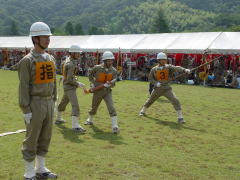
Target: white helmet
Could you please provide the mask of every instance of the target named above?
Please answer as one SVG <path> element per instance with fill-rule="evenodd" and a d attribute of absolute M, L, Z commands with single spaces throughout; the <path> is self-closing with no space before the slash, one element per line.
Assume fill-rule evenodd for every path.
<path fill-rule="evenodd" d="M 103 54 L 102 58 L 103 62 L 105 60 L 114 60 L 115 59 L 113 53 L 109 51 L 105 51 Z"/>
<path fill-rule="evenodd" d="M 161 52 L 157 54 L 157 58 L 158 60 L 161 59 L 167 60 L 167 55 L 165 53 Z"/>
<path fill-rule="evenodd" d="M 76 45 L 72 45 L 71 47 L 70 45 L 69 52 L 81 53 L 82 52 L 80 46 Z"/>
<path fill-rule="evenodd" d="M 42 36 L 46 35 L 47 36 L 51 36 L 52 34 L 50 29 L 48 25 L 42 22 L 36 22 L 32 24 L 30 28 L 30 32 L 29 36 L 33 37 L 36 36 Z"/>

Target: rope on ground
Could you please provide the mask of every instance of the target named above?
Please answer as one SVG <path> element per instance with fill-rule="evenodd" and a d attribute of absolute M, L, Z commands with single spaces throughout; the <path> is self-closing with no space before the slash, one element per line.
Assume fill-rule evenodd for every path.
<path fill-rule="evenodd" d="M 27 131 L 25 129 L 21 129 L 19 130 L 18 130 L 14 132 L 7 132 L 0 134 L 0 137 L 7 136 L 8 135 L 21 133 Z"/>

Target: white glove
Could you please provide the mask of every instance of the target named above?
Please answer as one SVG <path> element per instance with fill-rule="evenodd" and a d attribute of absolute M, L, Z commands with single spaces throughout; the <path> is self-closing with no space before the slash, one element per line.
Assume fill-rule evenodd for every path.
<path fill-rule="evenodd" d="M 190 74 L 191 74 L 191 70 L 189 69 L 185 69 L 185 73 Z"/>
<path fill-rule="evenodd" d="M 24 114 L 24 119 L 26 123 L 26 124 L 30 124 L 32 117 L 32 113 L 26 113 L 28 114 Z"/>
<path fill-rule="evenodd" d="M 57 112 L 57 108 L 58 106 L 57 101 L 54 101 L 54 113 Z M 58 100 L 58 97 L 57 98 Z"/>
<path fill-rule="evenodd" d="M 81 88 L 85 87 L 85 84 L 84 84 L 80 82 L 76 82 L 78 83 L 78 87 L 82 87 Z"/>
<path fill-rule="evenodd" d="M 111 84 L 107 83 L 105 83 L 104 86 L 105 87 L 107 88 L 111 86 Z"/>
<path fill-rule="evenodd" d="M 156 84 L 156 87 L 160 87 L 161 85 L 160 81 L 159 83 L 158 81 Z"/>

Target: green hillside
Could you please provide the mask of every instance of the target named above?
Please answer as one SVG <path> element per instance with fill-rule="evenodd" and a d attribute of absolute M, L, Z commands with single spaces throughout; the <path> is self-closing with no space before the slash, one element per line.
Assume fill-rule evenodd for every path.
<path fill-rule="evenodd" d="M 210 11 L 218 13 L 223 13 L 221 12 L 230 13 L 239 13 L 240 11 L 240 1 L 238 0 L 175 0 L 175 1 L 183 3 L 192 8 L 196 9 L 200 9 L 208 11 Z"/>
<path fill-rule="evenodd" d="M 54 35 L 71 34 L 82 34 L 81 27 L 86 34 L 112 34 L 135 33 L 151 33 L 159 11 L 161 11 L 169 27 L 170 32 L 213 31 L 236 31 L 240 30 L 240 0 L 181 0 L 130 0 L 87 0 L 70 0 L 66 1 L 62 0 L 12 0 L 2 0 L 0 7 L 0 35 L 27 35 L 30 25 L 36 21 L 43 21 L 49 24 L 54 31 Z M 66 23 L 71 22 L 73 26 L 73 32 L 66 29 Z"/>

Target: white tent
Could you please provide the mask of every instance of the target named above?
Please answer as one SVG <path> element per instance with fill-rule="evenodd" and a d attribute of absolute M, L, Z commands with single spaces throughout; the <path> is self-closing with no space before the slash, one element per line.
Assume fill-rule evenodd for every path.
<path fill-rule="evenodd" d="M 151 34 L 118 35 L 97 35 L 75 36 L 52 36 L 50 45 L 48 49 L 57 50 L 67 50 L 71 45 L 76 44 L 80 46 L 84 52 L 102 52 L 108 50 L 115 52 L 119 51 L 120 48 L 121 52 L 150 53 L 148 52 L 156 53 L 162 51 L 170 53 L 204 53 L 205 51 L 209 53 L 228 54 L 240 54 L 240 32 L 201 32 L 197 33 L 173 33 Z M 33 47 L 32 42 L 29 36 L 24 36 L 22 37 L 0 37 L 0 49 L 23 49 Z"/>
<path fill-rule="evenodd" d="M 210 45 L 209 49 L 210 53 L 221 54 L 240 54 L 240 32 L 222 32 L 220 36 Z"/>
<path fill-rule="evenodd" d="M 59 50 L 67 50 L 71 45 L 76 44 L 80 44 L 78 43 L 83 42 L 87 40 L 88 39 L 87 36 L 52 36 L 50 39 L 51 43 L 50 41 L 49 49 L 57 50 L 61 51 Z"/>
<path fill-rule="evenodd" d="M 133 47 L 131 48 L 131 52 L 145 52 L 156 53 L 160 51 L 166 51 L 166 48 L 176 40 L 179 36 L 179 34 L 177 33 L 164 33 L 162 34 L 150 34 L 142 35 L 145 37 L 140 42 Z"/>
<path fill-rule="evenodd" d="M 103 52 L 107 50 L 113 51 L 114 52 L 118 52 L 120 48 L 122 53 L 123 52 L 130 52 L 131 48 L 133 47 L 141 41 L 144 37 L 145 36 L 137 34 L 135 35 L 98 35 L 76 36 L 53 36 L 51 37 L 51 41 L 49 47 L 49 49 L 56 50 L 67 50 L 72 44 L 79 45 L 82 49 L 83 51 L 90 52 L 97 52 L 95 51 Z M 22 49 L 29 48 L 33 47 L 33 45 L 30 37 L 26 36 L 22 36 L 24 37 L 0 37 L 0 49 L 5 49 L 3 48 L 12 49 Z"/>
<path fill-rule="evenodd" d="M 96 36 L 92 35 L 93 36 L 86 36 L 88 37 L 86 41 L 79 41 L 79 43 L 80 47 L 84 50 L 88 52 L 95 52 L 97 51 L 102 52 L 108 50 L 112 51 L 113 52 L 118 52 L 120 48 L 121 50 L 121 52 L 131 52 L 129 51 L 145 37 L 142 35 L 100 35 Z"/>
<path fill-rule="evenodd" d="M 0 37 L 0 49 L 5 49 L 3 48 L 12 49 L 20 49 L 29 48 L 33 46 L 32 42 L 30 38 L 25 36 L 21 36 L 17 37 Z"/>
<path fill-rule="evenodd" d="M 208 49 L 210 44 L 215 40 L 218 38 L 221 33 L 219 32 L 209 32 L 205 33 L 183 33 L 179 34 L 178 38 L 174 41 L 166 48 L 167 52 L 174 53 L 183 53 L 202 54 Z"/>

